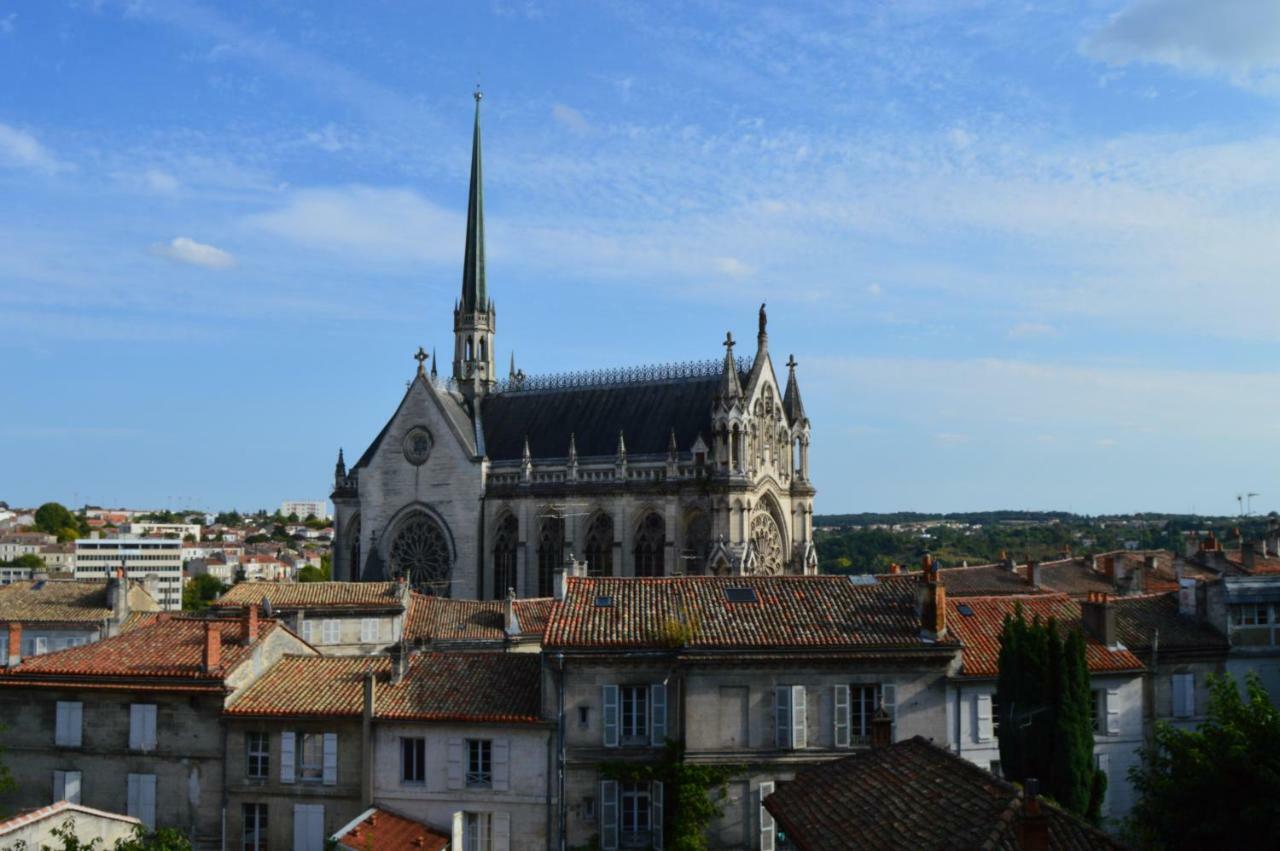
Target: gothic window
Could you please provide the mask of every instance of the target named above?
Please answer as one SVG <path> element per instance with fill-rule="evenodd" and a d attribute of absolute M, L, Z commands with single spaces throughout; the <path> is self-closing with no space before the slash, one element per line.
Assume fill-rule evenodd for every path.
<path fill-rule="evenodd" d="M 499 525 L 494 546 L 494 579 L 493 594 L 495 599 L 504 599 L 509 589 L 516 588 L 516 550 L 518 538 L 518 525 L 515 516 L 507 515 Z"/>
<path fill-rule="evenodd" d="M 362 566 L 360 560 L 360 548 L 361 522 L 358 514 L 349 524 L 347 533 L 348 539 L 347 544 L 349 561 L 347 567 L 347 578 L 358 581 L 362 572 Z"/>
<path fill-rule="evenodd" d="M 703 573 L 706 561 L 709 554 L 711 539 L 711 527 L 710 520 L 706 512 L 698 510 L 687 515 L 685 523 L 684 548 L 682 556 L 684 560 L 684 573 L 698 575 Z"/>
<path fill-rule="evenodd" d="M 480 340 L 480 361 L 487 361 L 487 339 L 483 337 Z"/>
<path fill-rule="evenodd" d="M 472 338 L 468 337 L 465 344 L 465 360 L 469 362 L 473 359 L 473 345 Z"/>
<path fill-rule="evenodd" d="M 452 559 L 446 535 L 437 521 L 425 513 L 415 513 L 401 525 L 390 547 L 390 559 L 392 571 L 405 576 L 410 584 L 422 593 L 449 597 Z"/>
<path fill-rule="evenodd" d="M 607 514 L 601 513 L 595 517 L 588 531 L 585 546 L 588 576 L 613 576 L 613 552 L 614 534 L 612 518 Z"/>
<path fill-rule="evenodd" d="M 542 520 L 538 546 L 538 596 L 549 597 L 554 594 L 554 575 L 556 570 L 560 569 L 563 563 L 564 521 L 559 517 L 549 517 Z"/>
<path fill-rule="evenodd" d="M 660 577 L 665 575 L 664 564 L 665 542 L 665 525 L 662 517 L 655 513 L 646 515 L 637 531 L 634 552 L 634 575 L 638 577 Z"/>
<path fill-rule="evenodd" d="M 782 574 L 784 565 L 781 533 L 772 515 L 763 508 L 756 512 L 751 521 L 751 540 L 755 553 L 754 573 L 761 575 L 773 575 Z"/>

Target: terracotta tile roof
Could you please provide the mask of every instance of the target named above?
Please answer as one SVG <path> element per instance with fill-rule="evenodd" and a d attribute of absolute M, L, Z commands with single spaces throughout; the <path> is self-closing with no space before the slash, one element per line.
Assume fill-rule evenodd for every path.
<path fill-rule="evenodd" d="M 360 717 L 363 706 L 363 675 L 371 670 L 377 678 L 375 702 L 377 718 L 410 720 L 533 723 L 540 721 L 540 660 L 537 654 L 487 652 L 479 653 L 420 653 L 411 657 L 409 670 L 399 684 L 390 683 L 391 661 L 389 657 L 331 657 L 289 656 L 282 659 L 230 703 L 226 714 L 242 716 L 325 717 Z"/>
<path fill-rule="evenodd" d="M 0 837 L 38 822 L 58 816 L 57 826 L 61 826 L 66 816 L 84 815 L 123 822 L 129 824 L 141 826 L 141 821 L 134 817 L 118 813 L 109 812 L 62 800 L 47 806 L 20 811 L 0 823 Z"/>
<path fill-rule="evenodd" d="M 1238 550 L 1224 552 L 1225 559 L 1243 573 L 1250 575 L 1257 574 L 1271 574 L 1280 573 L 1280 558 L 1273 556 L 1255 556 L 1253 568 L 1244 568 L 1242 556 Z"/>
<path fill-rule="evenodd" d="M 40 580 L 36 581 L 17 581 L 0 588 L 0 621 L 79 623 L 96 623 L 109 618 L 112 612 L 107 605 L 106 582 L 101 580 Z"/>
<path fill-rule="evenodd" d="M 554 607 L 543 639 L 546 648 L 670 648 L 672 627 L 683 623 L 692 636 L 683 645 L 686 649 L 843 648 L 916 648 L 924 646 L 915 609 L 915 585 L 907 581 L 859 584 L 839 576 L 778 576 L 770 577 L 584 578 L 569 578 L 564 603 Z M 759 602 L 732 602 L 726 594 L 726 589 L 749 589 Z"/>
<path fill-rule="evenodd" d="M 946 588 L 948 596 L 982 596 L 1006 594 L 1023 594 L 1038 593 L 1037 589 L 1032 588 L 1024 576 L 1006 569 L 1001 564 L 986 564 L 959 567 L 939 568 L 939 580 Z M 915 578 L 920 576 L 920 571 L 911 571 L 904 575 Z"/>
<path fill-rule="evenodd" d="M 131 612 L 125 619 L 120 626 L 118 632 L 122 634 L 131 630 L 142 627 L 152 626 L 165 616 L 162 612 Z"/>
<path fill-rule="evenodd" d="M 1080 602 L 1064 594 L 964 598 L 956 600 L 948 599 L 947 624 L 950 631 L 962 644 L 962 672 L 964 676 L 993 677 L 998 671 L 999 637 L 1006 614 L 1012 615 L 1019 606 L 1028 622 L 1038 615 L 1042 620 L 1055 619 L 1062 632 L 1081 627 Z M 1142 669 L 1142 663 L 1131 651 L 1122 647 L 1110 648 L 1086 634 L 1085 639 L 1086 662 L 1093 673 Z M 961 606 L 970 613 L 963 615 Z"/>
<path fill-rule="evenodd" d="M 371 808 L 363 813 L 355 820 L 342 828 L 333 837 L 340 847 L 361 851 L 368 848 L 375 848 L 379 851 L 442 851 L 450 845 L 452 835 L 437 831 L 426 825 L 380 808 Z"/>
<path fill-rule="evenodd" d="M 413 593 L 404 636 L 406 641 L 442 642 L 455 641 L 469 642 L 482 641 L 502 642 L 506 637 L 504 626 L 504 601 L 481 601 L 446 598 Z M 550 598 L 515 599 L 514 608 L 521 636 L 541 636 L 554 601 Z"/>
<path fill-rule="evenodd" d="M 803 769 L 791 782 L 783 782 L 763 803 L 795 845 L 804 851 L 843 851 L 847 849 L 913 849 L 923 851 L 947 849 L 1020 849 L 1018 826 L 1024 806 L 1022 790 L 919 736 L 896 744 Z M 1040 798 L 1049 829 L 1049 847 L 1056 849 L 1116 849 L 1124 847 L 1102 832 Z"/>
<path fill-rule="evenodd" d="M 1177 593 L 1160 594 L 1131 597 L 1113 598 L 1111 604 L 1117 609 L 1116 623 L 1119 640 L 1125 647 L 1144 653 L 1150 650 L 1154 635 L 1158 630 L 1160 651 L 1171 650 L 1202 650 L 1226 652 L 1229 645 L 1227 639 L 1210 626 L 1191 617 L 1180 615 Z"/>
<path fill-rule="evenodd" d="M 211 605 L 215 607 L 242 607 L 252 604 L 260 604 L 264 597 L 269 600 L 274 610 L 290 610 L 320 608 L 388 609 L 401 607 L 401 586 L 396 582 L 334 582 L 241 582 L 234 585 Z"/>
<path fill-rule="evenodd" d="M 253 646 L 242 645 L 243 627 L 240 619 L 207 620 L 202 618 L 172 617 L 93 643 L 24 659 L 21 664 L 0 674 L 0 685 L 26 683 L 36 680 L 75 678 L 81 680 L 105 678 L 149 678 L 169 680 L 188 680 L 218 687 L 231 671 L 251 657 Z M 206 623 L 214 623 L 222 636 L 221 670 L 207 673 L 202 670 Z M 278 627 L 276 621 L 260 619 L 258 643 Z"/>

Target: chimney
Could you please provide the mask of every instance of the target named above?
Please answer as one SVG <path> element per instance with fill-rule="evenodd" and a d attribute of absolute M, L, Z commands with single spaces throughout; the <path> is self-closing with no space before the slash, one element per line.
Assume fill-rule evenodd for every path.
<path fill-rule="evenodd" d="M 503 614 L 504 632 L 509 636 L 518 636 L 521 630 L 519 622 L 514 609 L 514 589 L 507 589 L 503 605 Z"/>
<path fill-rule="evenodd" d="M 403 641 L 389 648 L 389 653 L 391 664 L 391 675 L 390 680 L 392 684 L 399 684 L 407 674 L 410 666 L 410 651 Z"/>
<path fill-rule="evenodd" d="M 1023 806 L 1018 825 L 1019 845 L 1022 851 L 1047 851 L 1050 847 L 1050 839 L 1048 818 L 1044 812 L 1038 794 L 1038 780 L 1034 778 L 1027 778 L 1023 793 Z"/>
<path fill-rule="evenodd" d="M 1014 561 L 1008 554 L 1007 550 L 1001 550 L 1000 557 L 1000 564 L 1002 568 L 1010 572 L 1014 572 L 1015 565 Z"/>
<path fill-rule="evenodd" d="M 554 572 L 554 595 L 556 600 L 563 601 L 567 590 L 567 579 L 577 577 L 582 577 L 586 575 L 585 564 L 574 559 L 570 552 L 561 567 Z"/>
<path fill-rule="evenodd" d="M 1110 604 L 1108 595 L 1103 592 L 1091 591 L 1081 603 L 1082 624 L 1086 633 L 1109 648 L 1117 645 L 1116 618 L 1116 611 Z"/>
<path fill-rule="evenodd" d="M 374 673 L 371 666 L 363 675 L 361 788 L 362 806 L 367 808 L 373 805 L 373 755 L 374 748 L 372 724 L 376 713 L 376 683 Z"/>
<path fill-rule="evenodd" d="M 1109 578 L 1114 579 L 1115 573 L 1115 555 L 1107 555 L 1102 557 L 1102 573 Z"/>
<path fill-rule="evenodd" d="M 1037 589 L 1041 588 L 1042 580 L 1042 569 L 1039 561 L 1032 559 L 1028 559 L 1026 565 L 1026 578 L 1028 582 L 1033 588 Z"/>
<path fill-rule="evenodd" d="M 241 619 L 242 628 L 241 632 L 242 638 L 242 643 L 247 646 L 252 644 L 257 641 L 259 632 L 259 617 L 257 605 L 252 604 L 244 608 Z"/>
<path fill-rule="evenodd" d="M 1251 572 L 1255 569 L 1257 553 L 1254 542 L 1242 541 L 1241 546 L 1241 563 L 1243 568 L 1247 571 Z"/>
<path fill-rule="evenodd" d="M 902 566 L 896 562 L 892 562 L 890 566 L 889 571 L 891 575 L 900 575 L 902 571 Z"/>
<path fill-rule="evenodd" d="M 202 665 L 202 670 L 206 673 L 211 673 L 220 669 L 222 664 L 221 656 L 222 650 L 222 635 L 217 623 L 213 621 L 205 621 L 205 641 Z"/>
<path fill-rule="evenodd" d="M 107 580 L 106 590 L 107 606 L 112 612 L 111 617 L 112 621 L 119 623 L 123 622 L 129 614 L 128 593 L 129 585 L 123 568 L 117 568 Z"/>
<path fill-rule="evenodd" d="M 1184 553 L 1184 557 L 1190 559 L 1200 550 L 1198 532 L 1189 532 L 1185 534 Z"/>
<path fill-rule="evenodd" d="M 143 582 L 144 590 L 155 600 L 159 602 L 161 598 L 160 589 L 159 576 L 153 573 L 144 575 Z"/>
<path fill-rule="evenodd" d="M 1198 582 L 1194 579 L 1180 578 L 1178 582 L 1179 587 L 1178 592 L 1179 614 L 1184 616 L 1198 618 Z"/>
<path fill-rule="evenodd" d="M 927 641 L 939 641 L 946 637 L 945 589 L 939 582 L 937 567 L 927 552 L 922 559 L 922 572 L 917 590 L 917 607 L 921 628 L 920 637 Z"/>
<path fill-rule="evenodd" d="M 20 622 L 10 622 L 8 625 L 8 645 L 7 666 L 14 667 L 20 664 L 22 657 L 21 652 L 22 626 Z"/>
<path fill-rule="evenodd" d="M 875 712 L 870 725 L 871 729 L 870 737 L 871 747 L 877 749 L 885 748 L 892 744 L 892 719 L 881 703 Z"/>

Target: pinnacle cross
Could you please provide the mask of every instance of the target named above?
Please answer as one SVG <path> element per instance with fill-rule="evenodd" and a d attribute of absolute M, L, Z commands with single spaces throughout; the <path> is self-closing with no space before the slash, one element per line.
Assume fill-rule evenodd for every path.
<path fill-rule="evenodd" d="M 727 349 L 731 351 L 734 344 L 734 342 L 731 331 L 726 333 L 726 338 L 723 344 Z"/>
<path fill-rule="evenodd" d="M 425 352 L 424 348 L 420 346 L 417 352 L 413 357 L 418 363 L 418 374 L 424 374 L 424 363 L 430 356 Z"/>
<path fill-rule="evenodd" d="M 795 359 L 793 354 L 790 355 L 786 365 L 790 370 L 794 371 L 798 363 Z"/>

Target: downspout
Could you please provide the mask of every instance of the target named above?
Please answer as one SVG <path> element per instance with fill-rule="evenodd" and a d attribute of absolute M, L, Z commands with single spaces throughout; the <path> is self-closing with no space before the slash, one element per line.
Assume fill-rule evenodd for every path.
<path fill-rule="evenodd" d="M 955 752 L 958 756 L 962 755 L 961 725 L 962 707 L 962 685 L 958 681 L 954 683 L 955 687 L 955 701 L 954 705 L 955 711 L 955 718 L 954 722 L 955 732 Z"/>
<path fill-rule="evenodd" d="M 479 526 L 478 533 L 479 545 L 477 549 L 477 591 L 476 598 L 480 600 L 486 599 L 484 592 L 485 580 L 485 554 L 486 496 L 483 491 L 480 496 L 480 508 L 478 522 Z"/>

